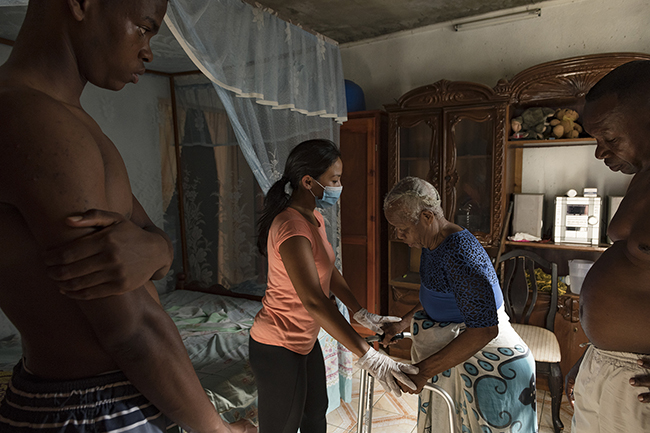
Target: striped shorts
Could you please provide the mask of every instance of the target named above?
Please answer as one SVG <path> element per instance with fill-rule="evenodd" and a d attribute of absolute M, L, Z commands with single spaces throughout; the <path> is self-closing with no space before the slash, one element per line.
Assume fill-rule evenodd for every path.
<path fill-rule="evenodd" d="M 62 433 L 66 432 L 141 433 L 163 433 L 172 423 L 150 402 L 135 388 L 122 372 L 109 373 L 94 377 L 65 382 L 45 380 L 28 373 L 23 366 L 22 360 L 15 368 L 4 399 L 0 404 L 0 432 L 7 433 Z"/>

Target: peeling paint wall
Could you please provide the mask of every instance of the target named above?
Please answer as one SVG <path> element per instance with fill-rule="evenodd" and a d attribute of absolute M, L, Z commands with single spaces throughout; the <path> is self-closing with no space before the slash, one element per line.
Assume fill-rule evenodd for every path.
<path fill-rule="evenodd" d="M 605 52 L 650 52 L 650 0 L 628 0 L 617 2 L 606 0 L 577 0 L 573 1 L 538 3 L 536 7 L 542 7 L 542 17 L 460 32 L 454 31 L 451 25 L 429 31 L 423 31 L 369 43 L 342 45 L 341 50 L 345 77 L 360 85 L 364 91 L 368 109 L 375 109 L 392 102 L 411 89 L 443 79 L 473 81 L 493 86 L 502 78 L 510 78 L 522 70 L 540 63 L 568 57 Z"/>

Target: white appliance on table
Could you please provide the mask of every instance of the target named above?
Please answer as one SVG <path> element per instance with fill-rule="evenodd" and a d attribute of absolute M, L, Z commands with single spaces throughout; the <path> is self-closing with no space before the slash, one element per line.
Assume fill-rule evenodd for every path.
<path fill-rule="evenodd" d="M 575 197 L 559 196 L 555 198 L 555 216 L 554 239 L 554 243 L 574 243 L 594 245 L 598 245 L 600 237 L 601 205 L 601 197 Z"/>

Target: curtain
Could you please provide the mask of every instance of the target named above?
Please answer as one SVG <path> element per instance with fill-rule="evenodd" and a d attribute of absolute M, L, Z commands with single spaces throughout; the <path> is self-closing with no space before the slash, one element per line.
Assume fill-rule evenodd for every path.
<path fill-rule="evenodd" d="M 165 21 L 173 34 L 198 68 L 213 82 L 230 118 L 240 146 L 262 189 L 265 193 L 277 178 L 276 164 L 278 151 L 275 147 L 279 140 L 294 138 L 294 143 L 285 143 L 284 147 L 295 145 L 312 132 L 318 131 L 322 138 L 337 138 L 337 124 L 346 120 L 345 90 L 340 53 L 336 44 L 322 36 L 316 36 L 280 19 L 263 7 L 254 7 L 239 0 L 171 0 Z M 311 118 L 305 130 L 291 129 L 295 125 L 282 120 L 304 117 Z M 267 129 L 259 117 L 263 112 L 278 124 L 272 129 Z M 324 136 L 322 130 L 329 130 Z"/>
<path fill-rule="evenodd" d="M 308 115 L 315 115 L 333 119 L 341 123 L 346 120 L 345 94 L 340 54 L 337 44 L 323 36 L 309 33 L 274 16 L 270 9 L 255 7 L 240 0 L 170 0 L 165 21 L 176 38 L 197 67 L 215 84 L 241 97 L 254 99 L 257 103 L 277 109 L 289 109 Z"/>
<path fill-rule="evenodd" d="M 265 279 L 265 261 L 256 251 L 255 217 L 260 213 L 263 195 L 238 145 L 224 108 L 212 84 L 202 74 L 174 78 L 176 99 L 177 125 L 180 141 L 185 229 L 189 267 L 188 278 L 199 282 L 205 286 L 220 284 L 229 289 L 241 285 L 260 289 Z M 166 230 L 173 233 L 180 224 L 177 206 L 178 196 L 169 202 L 166 213 Z M 164 155 L 163 160 L 163 186 L 172 184 L 171 178 L 175 170 L 164 164 L 168 158 Z M 182 272 L 180 250 L 173 266 L 174 271 Z M 175 155 L 169 155 L 169 160 L 173 160 L 175 165 Z"/>
<path fill-rule="evenodd" d="M 322 36 L 314 35 L 280 19 L 268 9 L 251 5 L 238 0 L 170 0 L 165 22 L 190 58 L 211 82 L 225 109 L 242 153 L 264 194 L 281 176 L 286 158 L 293 147 L 302 141 L 313 138 L 326 138 L 339 143 L 339 123 L 346 121 L 345 90 L 339 49 L 336 43 Z M 338 266 L 340 266 L 339 206 L 323 211 L 329 240 L 336 252 Z"/>
<path fill-rule="evenodd" d="M 160 99 L 158 105 L 158 118 L 159 140 L 161 159 L 161 182 L 163 206 L 163 229 L 171 239 L 174 251 L 174 259 L 169 272 L 159 284 L 159 292 L 164 293 L 174 290 L 176 286 L 176 275 L 182 271 L 182 257 L 178 199 L 177 194 L 177 171 L 173 124 L 172 103 L 171 99 Z"/>

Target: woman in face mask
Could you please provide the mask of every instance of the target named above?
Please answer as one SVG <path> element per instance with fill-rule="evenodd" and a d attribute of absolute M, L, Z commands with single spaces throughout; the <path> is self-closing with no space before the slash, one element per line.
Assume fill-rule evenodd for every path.
<path fill-rule="evenodd" d="M 357 321 L 375 332 L 383 333 L 381 324 L 400 319 L 371 314 L 360 306 L 340 273 L 334 265 L 335 258 L 333 250 L 326 237 L 323 217 L 315 208 L 335 205 L 342 191 L 341 180 L 343 166 L 339 151 L 331 140 L 318 140 L 304 141 L 292 150 L 287 160 L 283 177 L 271 187 L 265 199 L 265 207 L 258 225 L 258 249 L 268 257 L 268 280 L 262 308 L 256 317 L 250 333 L 250 360 L 258 389 L 258 412 L 261 433 L 295 433 L 299 427 L 302 432 L 326 433 L 327 394 L 324 362 L 317 336 L 321 327 L 359 357 L 359 365 L 372 373 L 388 391 L 400 392 L 396 379 L 414 389 L 413 383 L 405 375 L 417 373 L 417 369 L 410 365 L 397 362 L 371 348 L 353 329 L 330 299 L 330 293 L 335 294 L 351 311 Z"/>

